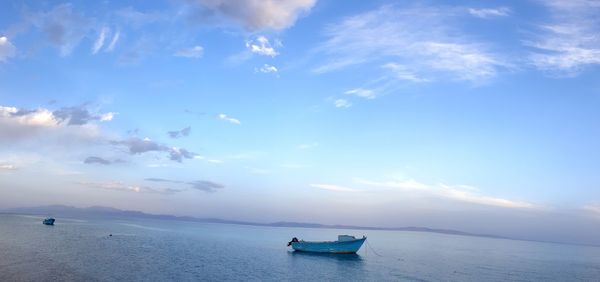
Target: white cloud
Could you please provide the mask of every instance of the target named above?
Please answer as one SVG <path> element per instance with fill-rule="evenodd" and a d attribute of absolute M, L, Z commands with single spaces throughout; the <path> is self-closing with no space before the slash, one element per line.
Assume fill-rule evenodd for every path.
<path fill-rule="evenodd" d="M 589 203 L 591 204 L 584 205 L 582 208 L 583 210 L 599 216 L 600 216 L 600 203 Z"/>
<path fill-rule="evenodd" d="M 345 99 L 336 99 L 334 102 L 334 106 L 337 108 L 348 108 L 352 106 L 352 103 Z"/>
<path fill-rule="evenodd" d="M 13 107 L 8 107 L 0 106 L 0 142 L 5 141 L 12 142 L 36 137 L 45 137 L 49 138 L 62 136 L 63 139 L 80 140 L 93 140 L 98 137 L 100 133 L 98 127 L 93 121 L 108 120 L 108 114 L 112 117 L 112 113 L 98 115 L 90 113 L 87 109 L 80 107 L 75 107 L 63 108 L 53 111 L 43 108 L 39 108 L 34 110 L 20 109 Z"/>
<path fill-rule="evenodd" d="M 203 55 L 204 50 L 202 46 L 197 45 L 192 47 L 178 50 L 175 54 L 175 56 L 191 58 L 201 58 Z"/>
<path fill-rule="evenodd" d="M 542 70 L 557 71 L 569 75 L 574 75 L 578 73 L 586 66 L 600 64 L 600 21 L 597 16 L 600 12 L 600 2 L 580 0 L 570 1 L 544 1 L 552 13 L 552 22 L 540 26 L 540 30 L 530 40 L 526 40 L 525 44 L 536 49 L 529 57 L 531 63 L 536 67 Z"/>
<path fill-rule="evenodd" d="M 107 34 L 110 33 L 110 29 L 106 28 L 108 27 L 103 27 L 100 32 L 92 48 L 92 53 L 95 54 L 103 47 Z"/>
<path fill-rule="evenodd" d="M 241 124 L 241 123 L 238 119 L 230 117 L 223 113 L 220 113 L 218 116 L 218 117 L 220 120 L 224 120 L 234 124 Z"/>
<path fill-rule="evenodd" d="M 414 82 L 427 82 L 430 80 L 423 78 L 422 78 L 413 72 L 408 69 L 407 67 L 400 64 L 395 63 L 391 62 L 383 65 L 382 68 L 389 70 L 392 74 L 392 78 L 399 80 L 404 80 Z"/>
<path fill-rule="evenodd" d="M 106 49 L 105 50 L 106 52 L 110 52 L 113 51 L 120 37 L 120 31 L 118 30 L 114 35 L 110 43 Z"/>
<path fill-rule="evenodd" d="M 507 16 L 509 15 L 511 11 L 509 8 L 505 7 L 499 7 L 497 8 L 485 8 L 479 9 L 473 8 L 469 8 L 468 11 L 470 14 L 476 17 L 483 18 L 502 17 Z"/>
<path fill-rule="evenodd" d="M 270 43 L 268 39 L 264 36 L 259 36 L 254 40 L 250 40 L 246 42 L 246 48 L 253 53 L 266 56 L 274 57 L 278 55 L 280 55 L 279 54 Z"/>
<path fill-rule="evenodd" d="M 55 127 L 59 126 L 59 120 L 54 116 L 52 112 L 47 109 L 42 108 L 34 110 L 21 110 L 15 107 L 8 107 L 0 106 L 0 121 L 6 124 L 15 124 L 25 126 Z"/>
<path fill-rule="evenodd" d="M 269 169 L 259 168 L 249 167 L 245 167 L 248 169 L 249 169 L 252 174 L 264 175 L 272 173 L 273 172 Z"/>
<path fill-rule="evenodd" d="M 269 73 L 277 73 L 278 71 L 278 69 L 274 66 L 268 64 L 264 64 L 262 67 L 255 69 L 256 72 Z"/>
<path fill-rule="evenodd" d="M 102 114 L 99 116 L 99 120 L 102 121 L 111 121 L 114 117 L 115 114 L 116 116 L 116 113 L 110 112 Z"/>
<path fill-rule="evenodd" d="M 426 195 L 451 200 L 476 204 L 481 205 L 494 206 L 507 208 L 524 209 L 530 209 L 541 208 L 538 205 L 523 201 L 518 201 L 495 197 L 488 196 L 477 193 L 477 189 L 473 187 L 464 185 L 451 185 L 441 184 L 431 185 L 412 180 L 390 181 L 385 181 L 381 182 L 358 179 L 357 183 L 370 186 L 399 189 L 406 193 L 421 193 Z"/>
<path fill-rule="evenodd" d="M 413 74 L 422 73 L 421 77 L 400 73 L 399 80 L 421 81 L 440 78 L 478 82 L 496 76 L 499 70 L 508 66 L 502 58 L 489 50 L 487 45 L 467 36 L 455 23 L 454 13 L 434 8 L 399 8 L 395 6 L 384 6 L 376 10 L 356 15 L 328 27 L 325 32 L 327 40 L 318 46 L 316 52 L 325 56 L 327 62 L 312 70 L 317 73 L 329 72 L 350 67 L 356 65 L 384 60 L 396 62 L 396 65 L 388 65 L 387 69 L 394 72 L 398 75 L 396 67 L 402 65 Z"/>
<path fill-rule="evenodd" d="M 1 37 L 0 38 L 0 62 L 4 62 L 8 59 L 15 56 L 16 51 L 16 47 L 11 43 L 7 37 L 3 36 Z"/>
<path fill-rule="evenodd" d="M 317 0 L 247 0 L 243 1 L 233 0 L 196 0 L 192 2 L 220 17 L 234 21 L 249 30 L 271 29 L 280 30 L 292 26 L 300 15 L 309 11 L 315 4 Z M 205 18 L 208 13 L 197 13 Z"/>
<path fill-rule="evenodd" d="M 345 92 L 344 93 L 344 94 L 351 95 L 367 99 L 374 99 L 376 96 L 375 92 L 373 90 L 360 88 L 356 88 L 356 89 L 349 90 Z"/>
<path fill-rule="evenodd" d="M 430 186 L 416 181 L 411 179 L 409 180 L 405 180 L 383 181 L 373 181 L 362 179 L 356 179 L 357 183 L 366 185 L 382 187 L 391 188 L 398 188 L 406 190 L 426 190 L 430 189 Z"/>
<path fill-rule="evenodd" d="M 304 150 L 311 149 L 315 148 L 319 146 L 319 143 L 317 142 L 313 142 L 311 143 L 301 144 L 297 146 L 297 149 Z"/>
<path fill-rule="evenodd" d="M 15 170 L 18 168 L 15 165 L 11 164 L 4 163 L 0 163 L 0 171 L 7 170 Z"/>
<path fill-rule="evenodd" d="M 159 194 L 172 194 L 176 192 L 180 192 L 180 190 L 172 189 L 156 189 L 151 187 L 138 185 L 133 185 L 124 183 L 120 181 L 111 181 L 109 182 L 79 182 L 79 184 L 87 187 L 108 190 L 126 192 L 140 193 Z"/>
<path fill-rule="evenodd" d="M 359 190 L 342 186 L 330 184 L 310 184 L 309 186 L 320 189 L 325 190 L 337 192 L 358 192 Z"/>
<path fill-rule="evenodd" d="M 302 169 L 310 167 L 310 165 L 303 164 L 291 163 L 283 163 L 285 164 L 281 164 L 280 167 L 288 169 Z"/>

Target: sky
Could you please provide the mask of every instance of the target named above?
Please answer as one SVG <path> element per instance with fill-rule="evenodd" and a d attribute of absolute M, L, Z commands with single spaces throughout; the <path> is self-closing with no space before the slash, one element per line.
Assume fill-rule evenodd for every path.
<path fill-rule="evenodd" d="M 600 0 L 467 1 L 405 1 L 260 0 L 167 0 L 163 1 L 4 1 L 0 10 L 0 208 L 61 204 L 84 207 L 97 205 L 155 213 L 266 222 L 290 221 L 371 226 L 425 226 L 540 240 L 600 245 L 600 19 Z"/>

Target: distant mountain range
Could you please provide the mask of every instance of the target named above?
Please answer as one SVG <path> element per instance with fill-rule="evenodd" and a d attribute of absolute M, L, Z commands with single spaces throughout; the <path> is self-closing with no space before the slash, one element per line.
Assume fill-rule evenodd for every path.
<path fill-rule="evenodd" d="M 423 227 L 371 227 L 348 225 L 328 225 L 312 223 L 288 222 L 259 223 L 253 222 L 220 219 L 214 218 L 201 218 L 186 216 L 180 216 L 149 214 L 138 211 L 123 210 L 107 207 L 95 206 L 84 208 L 80 208 L 62 205 L 48 205 L 50 206 L 26 207 L 0 210 L 0 213 L 4 213 L 34 215 L 40 215 L 45 216 L 50 215 L 54 217 L 95 218 L 110 218 L 117 219 L 140 218 L 150 219 L 173 220 L 195 222 L 245 225 L 256 226 L 281 227 L 310 228 L 341 229 L 368 230 L 405 231 L 426 232 L 457 235 L 509 239 L 511 238 L 486 234 L 478 234 L 446 229 L 439 229 Z"/>

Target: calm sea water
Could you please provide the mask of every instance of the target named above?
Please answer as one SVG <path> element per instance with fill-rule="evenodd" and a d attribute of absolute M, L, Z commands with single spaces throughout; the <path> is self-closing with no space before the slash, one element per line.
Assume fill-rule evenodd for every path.
<path fill-rule="evenodd" d="M 153 220 L 94 220 L 58 219 L 55 226 L 43 226 L 40 217 L 0 214 L 0 281 L 97 281 L 161 281 L 165 280 L 188 281 L 232 280 L 255 281 L 393 281 L 401 280 L 414 281 L 600 281 L 600 248 L 581 246 L 413 232 L 362 231 L 295 228 L 276 228 Z M 291 252 L 285 245 L 293 236 L 308 240 L 334 240 L 338 234 L 367 235 L 372 250 L 365 244 L 357 255 L 315 255 Z"/>

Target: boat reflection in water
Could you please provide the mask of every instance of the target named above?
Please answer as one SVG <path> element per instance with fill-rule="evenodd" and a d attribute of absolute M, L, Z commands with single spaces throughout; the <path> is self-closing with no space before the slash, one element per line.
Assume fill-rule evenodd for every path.
<path fill-rule="evenodd" d="M 324 259 L 324 260 L 333 259 L 337 261 L 347 261 L 362 262 L 363 258 L 359 255 L 355 253 L 344 254 L 334 253 L 305 252 L 301 251 L 290 251 L 289 254 L 292 258 L 296 258 L 315 259 L 315 260 Z"/>

